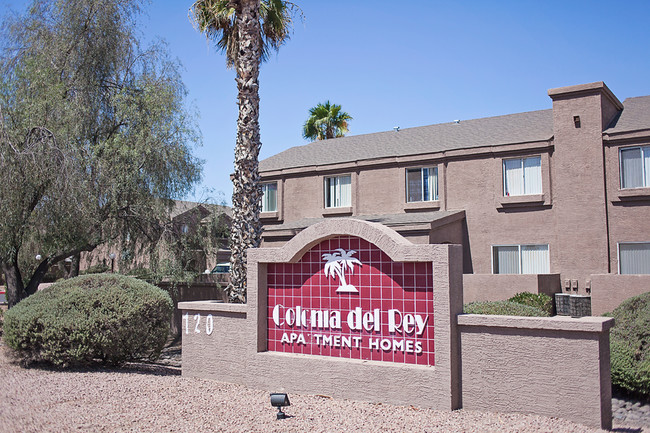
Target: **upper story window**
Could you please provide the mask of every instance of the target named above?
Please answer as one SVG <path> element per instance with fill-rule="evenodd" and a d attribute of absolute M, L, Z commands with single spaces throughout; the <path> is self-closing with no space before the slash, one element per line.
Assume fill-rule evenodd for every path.
<path fill-rule="evenodd" d="M 344 207 L 351 207 L 351 175 L 341 175 L 343 176 L 325 177 L 324 182 L 324 198 L 325 208 Z"/>
<path fill-rule="evenodd" d="M 548 244 L 543 244 L 539 245 L 501 245 L 492 247 L 492 260 L 493 274 L 546 274 L 550 272 Z"/>
<path fill-rule="evenodd" d="M 618 243 L 619 265 L 619 274 L 650 274 L 650 242 L 633 242 L 629 243 Z"/>
<path fill-rule="evenodd" d="M 542 194 L 541 156 L 534 157 L 507 159 L 503 159 L 503 170 L 504 196 L 528 195 L 533 194 Z"/>
<path fill-rule="evenodd" d="M 262 212 L 277 212 L 277 183 L 273 183 L 266 183 L 262 184 Z"/>
<path fill-rule="evenodd" d="M 406 169 L 407 194 L 407 202 L 432 201 L 438 200 L 438 171 L 437 167 L 431 167 L 427 168 Z"/>
<path fill-rule="evenodd" d="M 621 148 L 619 158 L 620 162 L 621 184 L 621 189 L 630 188 L 650 187 L 650 145 L 643 147 L 633 147 Z"/>

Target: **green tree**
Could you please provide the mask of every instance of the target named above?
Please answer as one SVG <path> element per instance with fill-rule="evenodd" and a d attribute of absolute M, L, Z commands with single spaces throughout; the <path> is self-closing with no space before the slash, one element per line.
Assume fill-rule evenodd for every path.
<path fill-rule="evenodd" d="M 259 219 L 262 192 L 259 182 L 258 158 L 261 145 L 259 127 L 259 64 L 267 59 L 271 50 L 278 50 L 289 37 L 293 16 L 298 7 L 291 2 L 276 0 L 197 0 L 190 9 L 190 16 L 198 30 L 206 35 L 226 55 L 227 67 L 235 67 L 238 92 L 239 114 L 237 124 L 233 181 L 233 216 L 230 239 L 231 257 L 231 284 L 228 289 L 231 302 L 246 302 L 246 275 L 247 249 L 260 246 L 262 228 Z"/>
<path fill-rule="evenodd" d="M 179 65 L 169 59 L 164 45 L 158 43 L 143 49 L 135 36 L 135 20 L 143 0 L 35 0 L 24 16 L 4 19 L 1 42 L 3 47 L 0 63 L 0 168 L 4 181 L 0 183 L 0 260 L 7 284 L 7 295 L 10 306 L 34 292 L 50 266 L 68 257 L 92 250 L 100 244 L 126 238 L 143 243 L 154 242 L 160 237 L 160 226 L 172 203 L 171 199 L 185 195 L 200 178 L 201 162 L 192 155 L 192 145 L 200 143 L 200 136 L 185 103 L 186 91 L 178 73 Z"/>
<path fill-rule="evenodd" d="M 320 103 L 308 111 L 310 115 L 303 127 L 303 137 L 312 141 L 317 140 L 321 140 L 335 138 L 344 136 L 348 131 L 348 121 L 353 119 L 347 112 L 342 111 L 341 106 L 336 104 L 331 104 L 328 100 L 324 103 Z"/>

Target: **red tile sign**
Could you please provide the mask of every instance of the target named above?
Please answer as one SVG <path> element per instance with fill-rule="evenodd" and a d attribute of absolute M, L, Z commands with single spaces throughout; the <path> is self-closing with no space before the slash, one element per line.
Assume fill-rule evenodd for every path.
<path fill-rule="evenodd" d="M 268 350 L 273 351 L 424 365 L 434 365 L 433 271 L 431 262 L 394 262 L 376 246 L 358 237 L 342 236 L 324 241 L 312 248 L 296 263 L 270 263 L 267 269 L 268 297 Z"/>

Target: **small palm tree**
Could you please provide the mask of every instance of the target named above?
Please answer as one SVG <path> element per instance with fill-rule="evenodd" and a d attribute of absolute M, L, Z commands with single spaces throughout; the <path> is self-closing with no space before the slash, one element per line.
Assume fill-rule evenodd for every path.
<path fill-rule="evenodd" d="M 259 119 L 259 67 L 261 62 L 267 59 L 271 50 L 278 50 L 289 37 L 293 14 L 297 7 L 293 3 L 279 0 L 198 0 L 190 7 L 190 18 L 196 28 L 214 42 L 219 49 L 226 53 L 227 67 L 236 69 L 237 76 L 239 115 L 237 123 L 237 135 L 235 149 L 235 170 L 233 176 L 233 216 L 230 241 L 231 253 L 231 283 L 227 289 L 231 302 L 246 302 L 246 275 L 247 249 L 260 246 L 262 228 L 259 219 L 262 193 L 259 181 L 258 156 L 261 147 Z"/>
<path fill-rule="evenodd" d="M 352 275 L 354 272 L 354 265 L 357 264 L 362 267 L 362 263 L 356 258 L 351 256 L 357 252 L 353 250 L 347 251 L 341 248 L 337 248 L 334 253 L 326 253 L 321 256 L 326 262 L 324 269 L 324 272 L 327 277 L 333 277 L 338 276 L 340 281 L 340 287 L 335 291 L 341 293 L 359 293 L 355 286 L 348 284 L 345 278 L 345 271 L 349 268 Z"/>
<path fill-rule="evenodd" d="M 353 119 L 347 112 L 342 111 L 341 106 L 336 104 L 331 104 L 328 100 L 324 103 L 320 103 L 309 110 L 310 116 L 303 126 L 303 137 L 312 141 L 341 137 L 345 135 L 348 131 L 348 121 Z"/>

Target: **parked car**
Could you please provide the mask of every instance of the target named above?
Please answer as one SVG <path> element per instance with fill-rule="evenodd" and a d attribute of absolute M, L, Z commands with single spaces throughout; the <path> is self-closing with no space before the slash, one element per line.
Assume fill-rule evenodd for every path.
<path fill-rule="evenodd" d="M 210 273 L 213 274 L 229 274 L 230 272 L 230 264 L 228 263 L 219 263 L 214 267 Z"/>

